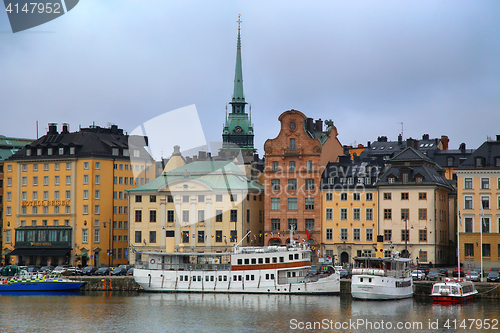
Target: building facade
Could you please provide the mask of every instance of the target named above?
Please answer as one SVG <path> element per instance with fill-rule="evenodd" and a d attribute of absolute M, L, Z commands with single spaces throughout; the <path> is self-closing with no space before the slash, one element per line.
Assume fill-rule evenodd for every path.
<path fill-rule="evenodd" d="M 459 223 L 459 245 L 460 261 L 465 267 L 480 268 L 481 262 L 481 251 L 483 264 L 486 270 L 497 267 L 500 260 L 500 135 L 496 136 L 496 141 L 485 141 L 478 149 L 474 151 L 460 167 L 455 169 L 457 176 L 458 203 L 461 214 L 461 226 Z"/>
<path fill-rule="evenodd" d="M 343 154 L 343 148 L 337 138 L 337 131 L 332 121 L 326 121 L 327 129 L 323 132 L 323 123 L 320 119 L 314 123 L 312 119 L 305 116 L 302 112 L 295 110 L 289 110 L 280 115 L 281 130 L 276 138 L 267 140 L 264 145 L 265 155 L 265 221 L 265 245 L 272 245 L 284 244 L 290 241 L 288 230 L 294 228 L 297 236 L 308 240 L 316 250 L 320 252 L 321 234 L 321 176 L 326 166 L 329 161 L 338 161 L 338 157 Z"/>
<path fill-rule="evenodd" d="M 245 246 L 262 245 L 264 224 L 263 219 L 263 187 L 247 178 L 244 172 L 232 162 L 224 161 L 196 161 L 166 172 L 145 185 L 129 190 L 130 222 L 130 241 L 135 250 L 131 257 L 131 263 L 147 259 L 142 257 L 142 252 L 153 251 L 182 252 L 228 252 L 236 243 Z"/>
<path fill-rule="evenodd" d="M 48 133 L 22 149 L 5 161 L 7 183 L 5 189 L 9 194 L 9 199 L 4 202 L 7 209 L 4 231 L 9 240 L 8 246 L 12 249 L 11 256 L 11 263 L 24 264 L 61 264 L 106 266 L 128 263 L 128 202 L 125 190 L 147 182 L 155 173 L 155 163 L 144 148 L 133 144 L 135 138 L 123 134 L 123 130 L 114 125 L 109 128 L 94 126 L 70 133 L 67 125 L 63 124 L 62 131 L 58 133 L 56 124 L 50 124 Z M 133 163 L 130 159 L 131 155 L 136 156 Z"/>

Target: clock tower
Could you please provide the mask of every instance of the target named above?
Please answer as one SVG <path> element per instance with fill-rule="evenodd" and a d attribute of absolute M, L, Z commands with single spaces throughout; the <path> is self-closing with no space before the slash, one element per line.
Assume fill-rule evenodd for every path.
<path fill-rule="evenodd" d="M 247 103 L 244 96 L 243 91 L 242 65 L 241 56 L 240 19 L 238 19 L 237 53 L 236 58 L 235 76 L 234 83 L 234 90 L 232 100 L 229 104 L 231 105 L 231 112 L 228 116 L 226 110 L 226 120 L 223 129 L 223 145 L 220 151 L 226 158 L 235 158 L 241 152 L 244 162 L 249 164 L 253 159 L 253 155 L 256 150 L 254 147 L 254 137 L 253 126 L 251 122 L 251 108 L 250 111 L 250 117 L 245 111 Z"/>

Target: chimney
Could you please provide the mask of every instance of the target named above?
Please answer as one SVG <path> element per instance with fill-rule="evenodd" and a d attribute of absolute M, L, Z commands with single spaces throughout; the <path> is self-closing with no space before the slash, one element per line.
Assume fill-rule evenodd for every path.
<path fill-rule="evenodd" d="M 62 128 L 62 132 L 60 133 L 69 133 L 69 125 L 70 124 L 66 123 L 61 124 L 63 125 Z"/>
<path fill-rule="evenodd" d="M 459 148 L 463 154 L 464 153 L 465 153 L 466 148 L 466 144 L 465 143 L 461 143 L 459 147 Z"/>
<path fill-rule="evenodd" d="M 321 118 L 317 120 L 316 119 L 315 128 L 316 126 L 316 131 L 320 131 L 320 132 L 324 129 L 322 128 L 323 126 L 323 120 L 322 122 Z"/>
<path fill-rule="evenodd" d="M 306 123 L 306 129 L 310 131 L 311 131 L 315 130 L 313 129 L 314 125 L 314 120 L 311 118 L 307 118 Z"/>
<path fill-rule="evenodd" d="M 440 142 L 441 141 L 443 146 L 443 150 L 448 150 L 449 144 L 449 138 L 445 135 L 443 135 L 442 134 Z"/>
<path fill-rule="evenodd" d="M 423 134 L 422 139 L 423 140 L 429 140 L 429 134 Z"/>
<path fill-rule="evenodd" d="M 411 147 L 417 150 L 418 150 L 418 141 L 410 137 L 406 141 L 407 147 Z"/>
<path fill-rule="evenodd" d="M 500 135 L 496 135 L 496 141 L 499 142 L 500 142 Z"/>
<path fill-rule="evenodd" d="M 398 145 L 401 145 L 402 143 L 402 136 L 400 133 L 398 136 Z"/>
<path fill-rule="evenodd" d="M 204 151 L 199 151 L 198 155 L 198 159 L 201 160 L 206 160 L 206 152 Z"/>
<path fill-rule="evenodd" d="M 367 143 L 367 147 L 370 148 L 371 148 L 371 143 L 369 140 Z"/>
<path fill-rule="evenodd" d="M 53 135 L 58 134 L 57 129 L 57 123 L 49 123 L 48 126 L 49 124 L 49 129 L 47 133 L 47 134 L 51 134 Z"/>

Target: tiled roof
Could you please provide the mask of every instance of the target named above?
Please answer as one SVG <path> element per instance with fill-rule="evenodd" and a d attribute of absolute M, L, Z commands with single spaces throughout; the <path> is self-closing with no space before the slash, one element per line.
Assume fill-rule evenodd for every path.
<path fill-rule="evenodd" d="M 478 157 L 483 159 L 482 164 L 482 168 L 493 168 L 497 169 L 500 168 L 499 166 L 496 166 L 496 159 L 500 157 L 500 141 L 498 140 L 496 141 L 486 141 L 477 149 L 471 154 L 468 157 L 461 165 L 459 168 L 476 168 L 476 160 Z"/>

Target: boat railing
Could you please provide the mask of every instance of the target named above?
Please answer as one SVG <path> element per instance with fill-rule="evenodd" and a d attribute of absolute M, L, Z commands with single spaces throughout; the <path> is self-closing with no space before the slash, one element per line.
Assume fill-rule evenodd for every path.
<path fill-rule="evenodd" d="M 304 283 L 315 282 L 319 280 L 320 276 L 319 275 L 315 275 L 313 276 L 309 276 L 289 277 L 279 277 L 278 280 L 278 284 L 282 284 L 299 283 Z"/>
<path fill-rule="evenodd" d="M 354 268 L 352 271 L 352 275 L 367 275 L 380 276 L 389 277 L 402 278 L 409 277 L 409 273 L 408 271 L 400 270 L 386 270 L 375 268 Z"/>
<path fill-rule="evenodd" d="M 153 263 L 141 261 L 142 262 L 136 262 L 135 267 L 141 269 L 163 270 L 184 271 L 226 271 L 230 270 L 231 266 L 230 264 L 177 264 L 157 263 Z"/>

